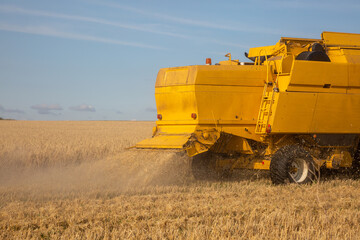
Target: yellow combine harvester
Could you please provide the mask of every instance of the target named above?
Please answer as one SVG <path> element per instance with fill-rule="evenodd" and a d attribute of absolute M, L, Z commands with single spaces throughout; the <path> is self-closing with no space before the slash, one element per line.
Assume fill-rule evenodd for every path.
<path fill-rule="evenodd" d="M 166 149 L 175 149 L 184 150 L 192 159 L 192 168 L 194 176 L 200 179 L 214 174 L 224 176 L 236 168 L 264 169 L 269 170 L 272 182 L 278 184 L 289 182 L 306 183 L 314 181 L 321 166 L 332 169 L 349 168 L 358 169 L 360 156 L 358 150 L 360 131 L 360 34 L 322 32 L 321 39 L 281 38 L 279 42 L 272 46 L 252 48 L 245 55 L 253 62 L 245 63 L 230 59 L 231 55 L 227 53 L 228 60 L 211 66 L 211 59 L 207 59 L 207 65 L 186 66 L 160 69 L 156 80 L 155 93 L 158 115 L 152 138 L 144 140 L 136 144 L 135 148 Z"/>

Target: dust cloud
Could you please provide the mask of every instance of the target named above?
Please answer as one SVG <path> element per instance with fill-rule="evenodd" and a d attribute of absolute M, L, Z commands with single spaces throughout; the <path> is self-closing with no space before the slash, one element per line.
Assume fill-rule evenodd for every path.
<path fill-rule="evenodd" d="M 127 193 L 136 192 L 148 187 L 161 186 L 182 185 L 193 181 L 192 176 L 190 173 L 189 160 L 183 153 L 167 151 L 141 150 L 122 150 L 119 154 L 102 159 L 82 161 L 76 164 L 44 166 L 40 167 L 36 166 L 2 166 L 0 169 L 0 189 L 13 192 L 16 199 L 20 195 L 28 195 L 23 197 L 28 198 L 32 194 L 32 198 L 67 197 L 70 195 L 75 197 L 83 195 L 97 195 Z"/>

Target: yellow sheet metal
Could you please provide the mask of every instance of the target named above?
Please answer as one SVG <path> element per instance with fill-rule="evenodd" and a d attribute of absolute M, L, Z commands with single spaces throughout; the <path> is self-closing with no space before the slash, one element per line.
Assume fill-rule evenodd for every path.
<path fill-rule="evenodd" d="M 160 149 L 182 149 L 184 144 L 187 142 L 190 137 L 190 135 L 159 135 L 152 138 L 146 139 L 140 142 L 135 145 L 136 148 L 141 148 Z"/>
<path fill-rule="evenodd" d="M 324 42 L 327 46 L 344 46 L 359 47 L 360 45 L 360 34 L 345 33 L 335 32 L 323 32 L 322 35 Z"/>

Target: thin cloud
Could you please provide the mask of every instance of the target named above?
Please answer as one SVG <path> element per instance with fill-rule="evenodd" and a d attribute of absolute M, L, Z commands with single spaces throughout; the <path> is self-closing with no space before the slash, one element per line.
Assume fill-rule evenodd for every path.
<path fill-rule="evenodd" d="M 56 37 L 67 39 L 80 40 L 112 44 L 130 46 L 135 47 L 155 49 L 165 49 L 160 47 L 149 45 L 138 43 L 131 42 L 127 42 L 111 39 L 92 36 L 73 33 L 63 32 L 50 27 L 44 26 L 26 26 L 12 25 L 4 23 L 0 23 L 0 30 L 4 31 L 17 32 L 31 34 L 47 36 Z"/>
<path fill-rule="evenodd" d="M 128 29 L 140 31 L 157 34 L 165 35 L 174 37 L 189 38 L 189 36 L 187 36 L 175 33 L 161 31 L 149 28 L 149 26 L 143 26 L 130 24 L 126 24 L 114 21 L 110 21 L 105 19 L 88 17 L 82 16 L 62 14 L 57 13 L 25 9 L 14 6 L 4 5 L 0 5 L 0 11 L 5 12 L 15 13 L 35 16 L 48 17 L 60 19 L 72 20 L 98 24 L 107 25 Z"/>
<path fill-rule="evenodd" d="M 82 104 L 81 105 L 70 107 L 69 109 L 74 111 L 89 112 L 94 112 L 96 111 L 95 107 L 91 106 L 93 105 Z"/>
<path fill-rule="evenodd" d="M 100 5 L 114 8 L 118 8 L 124 10 L 133 12 L 142 15 L 172 22 L 185 25 L 190 25 L 190 26 L 206 28 L 233 31 L 246 32 L 259 33 L 264 34 L 264 33 L 276 35 L 283 33 L 277 29 L 262 28 L 251 26 L 248 24 L 242 24 L 238 22 L 233 22 L 225 24 L 222 24 L 209 21 L 204 21 L 186 18 L 177 17 L 151 11 L 147 11 L 140 9 L 127 6 L 121 4 L 104 1 L 92 0 L 94 1 L 88 1 Z"/>
<path fill-rule="evenodd" d="M 100 5 L 117 8 L 128 11 L 134 12 L 139 14 L 157 18 L 174 22 L 187 25 L 197 26 L 211 28 L 233 30 L 234 28 L 227 26 L 226 26 L 219 24 L 210 23 L 207 21 L 201 21 L 171 16 L 169 15 L 146 11 L 140 9 L 127 6 L 116 3 L 109 2 L 103 1 L 90 1 L 92 2 Z"/>
<path fill-rule="evenodd" d="M 30 15 L 35 16 L 56 18 L 101 24 L 140 31 L 176 37 L 190 40 L 191 39 L 203 42 L 205 41 L 214 43 L 220 45 L 244 48 L 248 48 L 250 47 L 234 43 L 220 41 L 213 39 L 205 39 L 201 37 L 189 36 L 182 34 L 161 31 L 152 29 L 147 26 L 146 27 L 137 25 L 125 24 L 118 22 L 97 18 L 63 14 L 33 10 L 26 9 L 7 5 L 0 5 L 0 11 L 4 12 Z M 163 49 L 165 48 L 142 44 L 119 41 L 111 39 L 100 38 L 91 36 L 60 32 L 53 29 L 49 31 L 48 27 L 41 27 L 37 29 L 33 27 L 25 27 L 5 25 L 2 29 L 0 25 L 0 30 L 5 30 L 10 31 L 21 32 L 66 38 L 81 40 L 85 40 L 105 43 L 109 43 L 123 45 L 128 45 L 137 47 L 157 49 Z M 156 18 L 160 18 L 168 21 L 202 27 L 222 29 L 237 31 L 240 29 L 230 27 L 226 25 L 216 24 L 179 18 L 153 13 L 146 12 L 141 10 L 124 6 L 118 4 L 106 3 L 98 3 L 107 6 L 112 6 L 126 10 L 131 11 L 145 15 L 155 16 Z M 241 30 L 249 30 L 249 28 L 247 27 Z M 263 32 L 263 28 L 259 31 Z M 45 32 L 41 31 L 45 29 Z"/>
<path fill-rule="evenodd" d="M 8 109 L 4 107 L 1 105 L 0 106 L 0 112 L 5 113 L 12 113 L 21 114 L 25 114 L 25 112 L 21 110 L 17 109 Z"/>
<path fill-rule="evenodd" d="M 37 110 L 38 113 L 41 114 L 53 114 L 57 115 L 52 111 L 60 111 L 64 109 L 59 105 L 57 104 L 50 105 L 46 104 L 38 104 L 36 105 L 31 106 L 32 109 Z"/>
<path fill-rule="evenodd" d="M 116 111 L 117 114 L 122 114 L 124 113 L 120 111 Z"/>
<path fill-rule="evenodd" d="M 351 10 L 352 11 L 356 11 L 360 8 L 360 4 L 356 2 L 351 3 L 347 2 L 340 7 L 339 6 L 339 2 L 337 1 L 326 0 L 326 1 L 300 1 L 278 0 L 274 0 L 270 1 L 266 0 L 253 0 L 253 2 L 260 6 L 262 6 L 265 8 L 269 9 L 273 8 L 278 9 L 309 9 L 310 4 L 311 5 L 311 9 L 315 10 L 319 9 L 320 10 L 324 10 L 324 9 L 332 11 L 339 11 L 342 9 L 346 9 L 347 11 Z"/>

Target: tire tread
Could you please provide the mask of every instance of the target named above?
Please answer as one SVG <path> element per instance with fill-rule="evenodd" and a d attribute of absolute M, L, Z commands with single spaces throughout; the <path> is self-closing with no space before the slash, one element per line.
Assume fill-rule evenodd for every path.
<path fill-rule="evenodd" d="M 279 149 L 272 157 L 270 165 L 270 176 L 272 183 L 276 185 L 285 184 L 287 180 L 294 182 L 291 178 L 288 172 L 291 163 L 291 159 L 298 157 L 306 159 L 308 163 L 311 170 L 308 177 L 302 182 L 299 184 L 309 183 L 313 182 L 316 176 L 315 175 L 316 171 L 314 165 L 311 155 L 299 145 L 288 145 Z"/>

